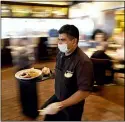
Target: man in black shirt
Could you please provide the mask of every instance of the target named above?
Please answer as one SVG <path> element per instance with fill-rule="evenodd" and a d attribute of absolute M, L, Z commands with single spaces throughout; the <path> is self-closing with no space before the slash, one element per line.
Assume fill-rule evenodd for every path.
<path fill-rule="evenodd" d="M 44 104 L 43 109 L 39 114 L 46 115 L 44 120 L 47 121 L 80 121 L 82 116 L 85 100 L 91 92 L 93 84 L 93 68 L 92 63 L 88 57 L 82 51 L 78 46 L 79 36 L 79 32 L 77 28 L 73 25 L 63 25 L 59 31 L 59 38 L 58 47 L 60 51 L 57 56 L 56 66 L 55 71 L 55 95 L 54 95 Z"/>

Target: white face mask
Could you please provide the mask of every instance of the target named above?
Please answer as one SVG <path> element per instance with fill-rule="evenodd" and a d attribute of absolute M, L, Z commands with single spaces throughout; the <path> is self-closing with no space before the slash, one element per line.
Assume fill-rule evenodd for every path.
<path fill-rule="evenodd" d="M 60 51 L 64 53 L 68 52 L 67 44 L 58 44 L 58 47 Z"/>

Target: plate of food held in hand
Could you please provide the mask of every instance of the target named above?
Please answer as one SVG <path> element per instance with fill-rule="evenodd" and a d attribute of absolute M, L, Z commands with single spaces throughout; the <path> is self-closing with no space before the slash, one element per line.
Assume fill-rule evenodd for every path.
<path fill-rule="evenodd" d="M 29 69 L 25 69 L 17 72 L 15 75 L 16 78 L 22 80 L 30 80 L 38 77 L 42 75 L 42 71 L 38 69 L 31 68 Z"/>

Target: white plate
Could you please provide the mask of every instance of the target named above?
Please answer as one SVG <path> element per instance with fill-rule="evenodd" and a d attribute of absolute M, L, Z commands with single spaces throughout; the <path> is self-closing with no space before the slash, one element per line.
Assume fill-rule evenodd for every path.
<path fill-rule="evenodd" d="M 39 77 L 41 74 L 42 76 L 42 71 L 38 69 L 26 69 L 24 70 L 18 71 L 15 75 L 16 78 L 22 80 L 29 80 Z M 19 77 L 21 73 L 22 75 L 23 72 L 27 72 L 29 70 L 33 70 L 38 73 L 38 76 L 31 78 L 25 78 Z"/>

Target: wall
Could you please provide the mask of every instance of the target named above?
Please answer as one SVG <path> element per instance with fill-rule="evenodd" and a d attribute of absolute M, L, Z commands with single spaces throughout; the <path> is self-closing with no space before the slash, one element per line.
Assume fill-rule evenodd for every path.
<path fill-rule="evenodd" d="M 89 3 L 80 3 L 71 7 L 69 10 L 69 17 L 72 18 L 83 18 L 84 16 L 88 16 L 90 18 L 94 21 L 94 28 L 101 28 L 105 30 L 110 34 L 111 34 L 113 29 L 115 25 L 114 14 L 112 10 L 113 9 L 124 7 L 124 2 L 91 2 Z M 107 12 L 108 11 L 110 12 Z M 89 27 L 89 24 L 88 25 Z"/>
<path fill-rule="evenodd" d="M 8 18 L 2 18 L 1 21 L 2 25 L 1 30 L 2 30 L 1 37 L 4 38 L 8 36 L 9 34 L 10 36 L 8 37 L 23 36 L 38 35 L 42 35 L 42 36 L 47 34 L 49 30 L 53 28 L 58 30 L 62 26 L 66 24 L 72 24 L 78 27 L 79 31 L 80 31 L 80 35 L 85 34 L 90 34 L 94 27 L 94 24 L 92 20 L 88 18 L 82 19 L 24 19 Z"/>
<path fill-rule="evenodd" d="M 124 2 L 123 1 L 121 2 L 114 2 L 111 1 L 107 2 L 94 2 L 95 6 L 96 7 L 97 7 L 102 11 L 103 10 L 114 9 L 122 7 L 124 7 Z M 96 1 L 97 0 L 95 0 L 95 1 Z"/>
<path fill-rule="evenodd" d="M 89 3 L 80 3 L 75 5 L 71 7 L 70 6 L 69 13 L 69 18 L 74 18 L 84 16 L 88 16 L 86 15 L 90 16 L 94 16 L 97 17 L 99 14 L 99 12 L 110 9 L 121 8 L 119 7 L 124 7 L 124 2 L 91 2 Z"/>
<path fill-rule="evenodd" d="M 16 18 L 18 19 L 14 18 L 3 18 L 1 19 L 1 23 L 2 29 L 1 27 L 2 32 L 1 37 L 4 38 L 6 37 L 4 36 L 11 35 L 21 36 L 34 35 L 39 35 L 43 33 L 47 33 L 50 29 L 54 28 L 55 29 L 59 29 L 62 25 L 70 23 L 69 22 L 69 20 L 67 19 L 20 19 Z"/>

